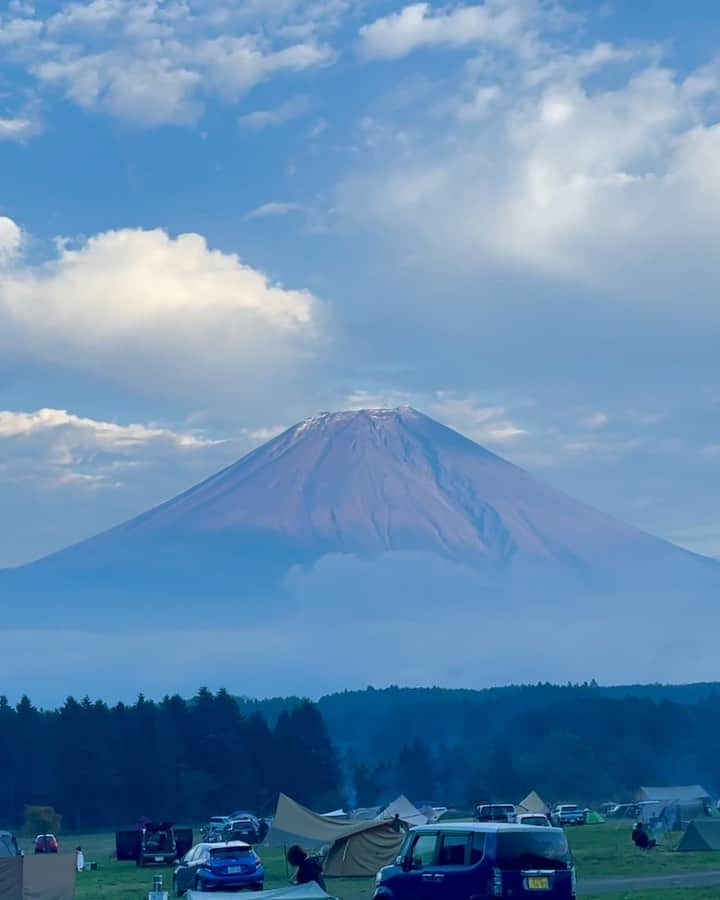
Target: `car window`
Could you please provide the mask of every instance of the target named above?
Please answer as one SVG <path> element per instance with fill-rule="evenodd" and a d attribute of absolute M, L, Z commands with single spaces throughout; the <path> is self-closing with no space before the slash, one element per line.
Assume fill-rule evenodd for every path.
<path fill-rule="evenodd" d="M 472 836 L 470 855 L 470 864 L 475 865 L 483 859 L 485 851 L 486 834 L 483 832 L 474 832 Z"/>
<path fill-rule="evenodd" d="M 438 864 L 442 866 L 462 866 L 466 865 L 466 854 L 468 843 L 468 834 L 446 834 L 442 836 L 440 848 L 438 856 Z"/>
<path fill-rule="evenodd" d="M 411 853 L 412 865 L 413 868 L 423 868 L 433 864 L 435 860 L 437 838 L 437 834 L 419 834 L 413 845 Z"/>
<path fill-rule="evenodd" d="M 215 848 L 210 851 L 211 856 L 215 859 L 234 859 L 248 857 L 252 856 L 252 851 L 246 847 L 226 847 L 222 848 Z"/>

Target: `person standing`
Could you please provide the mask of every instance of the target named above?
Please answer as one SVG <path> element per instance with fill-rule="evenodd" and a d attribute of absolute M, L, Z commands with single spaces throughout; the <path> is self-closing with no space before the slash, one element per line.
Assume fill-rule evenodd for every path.
<path fill-rule="evenodd" d="M 300 845 L 295 844 L 288 849 L 287 858 L 289 864 L 297 869 L 295 879 L 296 884 L 307 884 L 313 882 L 317 883 L 325 891 L 325 885 L 322 865 L 318 859 L 310 856 Z"/>

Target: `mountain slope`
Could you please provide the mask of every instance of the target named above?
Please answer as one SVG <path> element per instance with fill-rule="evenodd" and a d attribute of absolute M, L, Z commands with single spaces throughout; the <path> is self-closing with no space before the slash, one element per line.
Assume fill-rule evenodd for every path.
<path fill-rule="evenodd" d="M 374 553 L 417 550 L 437 552 L 461 560 L 505 562 L 520 557 L 593 567 L 634 555 L 684 553 L 677 548 L 623 524 L 539 482 L 524 471 L 411 408 L 324 414 L 296 425 L 230 467 L 165 504 L 77 548 L 92 554 L 109 555 L 125 541 L 163 539 L 177 535 L 245 540 L 276 539 L 279 547 L 293 546 L 312 556 L 329 552 Z"/>
<path fill-rule="evenodd" d="M 118 603 L 152 602 L 152 608 L 167 611 L 167 603 L 185 597 L 220 604 L 228 598 L 268 596 L 296 565 L 307 566 L 337 555 L 374 559 L 414 553 L 417 559 L 441 558 L 495 578 L 505 573 L 542 573 L 532 576 L 544 582 L 579 577 L 587 584 L 615 579 L 619 571 L 640 571 L 670 566 L 673 572 L 714 564 L 621 523 L 561 493 L 452 430 L 410 408 L 324 413 L 293 427 L 224 470 L 168 502 L 105 533 L 3 576 L 0 585 L 26 603 L 33 597 L 41 607 L 49 590 L 63 597 L 67 614 L 76 608 L 88 616 L 88 597 L 105 613 Z"/>
<path fill-rule="evenodd" d="M 118 527 L 30 565 L 0 573 L 0 597 L 10 654 L 5 666 L 23 686 L 62 684 L 62 692 L 86 693 L 88 681 L 123 697 L 134 690 L 157 691 L 193 690 L 199 682 L 257 696 L 294 693 L 317 695 L 335 690 L 393 683 L 474 687 L 505 683 L 599 679 L 609 682 L 709 680 L 716 674 L 715 630 L 720 583 L 720 566 L 623 524 L 539 482 L 529 474 L 410 408 L 325 414 L 300 423 L 231 466 L 174 499 Z"/>

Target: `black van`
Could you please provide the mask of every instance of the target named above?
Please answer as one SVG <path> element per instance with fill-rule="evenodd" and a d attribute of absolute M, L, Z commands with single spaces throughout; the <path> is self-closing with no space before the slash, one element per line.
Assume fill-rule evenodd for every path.
<path fill-rule="evenodd" d="M 560 828 L 542 828 L 505 823 L 473 823 L 469 822 L 421 826 L 410 831 L 394 865 L 383 868 L 377 875 L 374 900 L 483 900 L 500 897 L 546 900 L 570 900 L 576 896 L 575 870 L 565 834 Z"/>

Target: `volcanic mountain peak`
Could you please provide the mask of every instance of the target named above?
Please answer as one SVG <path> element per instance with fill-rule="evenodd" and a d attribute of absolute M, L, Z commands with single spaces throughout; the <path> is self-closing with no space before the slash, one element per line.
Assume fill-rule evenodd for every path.
<path fill-rule="evenodd" d="M 313 559 L 330 553 L 373 554 L 403 551 L 431 552 L 473 564 L 500 563 L 504 566 L 514 560 L 551 562 L 575 569 L 606 568 L 620 559 L 673 548 L 590 508 L 541 483 L 521 469 L 408 406 L 394 409 L 364 409 L 320 414 L 300 422 L 234 464 L 176 498 L 90 542 L 94 548 L 123 539 L 173 541 L 175 536 L 235 546 L 240 555 L 260 542 L 264 548 L 276 544 L 292 558 Z"/>

